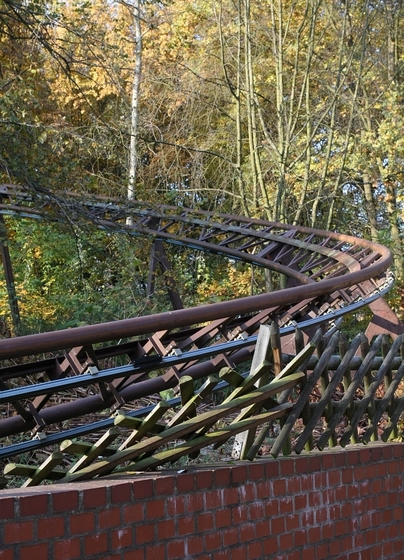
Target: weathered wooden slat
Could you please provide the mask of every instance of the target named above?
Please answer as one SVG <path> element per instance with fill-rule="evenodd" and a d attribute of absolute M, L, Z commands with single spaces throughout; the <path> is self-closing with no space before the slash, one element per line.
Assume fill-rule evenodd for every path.
<path fill-rule="evenodd" d="M 343 447 L 347 445 L 354 430 L 356 430 L 358 424 L 368 407 L 377 389 L 383 381 L 385 373 L 389 367 L 389 362 L 392 360 L 399 350 L 402 342 L 402 337 L 400 334 L 393 343 L 387 355 L 385 360 L 379 369 L 375 377 L 375 379 L 370 385 L 359 405 L 354 415 L 350 424 L 341 438 L 339 444 Z"/>
<path fill-rule="evenodd" d="M 334 412 L 317 444 L 318 450 L 323 450 L 325 447 L 329 439 L 332 432 L 340 421 L 345 411 L 349 409 L 348 419 L 352 418 L 355 411 L 354 401 L 355 394 L 362 382 L 366 373 L 372 369 L 374 355 L 378 353 L 380 349 L 382 341 L 382 335 L 379 335 L 375 340 L 368 354 L 363 361 L 360 367 L 355 374 L 353 381 L 351 382 L 342 399 L 336 405 Z"/>
<path fill-rule="evenodd" d="M 142 471 L 154 468 L 169 461 L 174 461 L 185 455 L 190 454 L 208 445 L 219 442 L 223 443 L 231 437 L 245 430 L 254 428 L 266 422 L 271 421 L 284 415 L 293 406 L 292 403 L 285 403 L 275 408 L 269 412 L 262 413 L 231 424 L 216 431 L 204 435 L 192 440 L 185 442 L 174 448 L 157 453 L 152 456 L 134 463 L 123 471 L 129 470 Z"/>
<path fill-rule="evenodd" d="M 27 479 L 21 487 L 29 487 L 37 485 L 44 480 L 50 477 L 54 480 L 55 472 L 55 467 L 63 461 L 64 457 L 62 453 L 58 452 L 54 452 L 49 456 L 45 462 L 40 465 L 28 480 Z"/>
<path fill-rule="evenodd" d="M 383 413 L 390 407 L 393 402 L 394 394 L 400 383 L 404 375 L 404 362 L 395 375 L 383 397 L 379 400 L 377 408 L 375 413 L 371 420 L 369 427 L 366 430 L 362 437 L 362 443 L 367 444 L 371 439 L 375 440 L 377 436 L 377 431 L 378 423 Z"/>
<path fill-rule="evenodd" d="M 347 352 L 342 359 L 339 367 L 335 372 L 331 380 L 323 394 L 320 400 L 316 405 L 315 410 L 311 416 L 308 424 L 306 425 L 295 446 L 295 452 L 299 453 L 304 449 L 305 442 L 312 432 L 321 416 L 328 406 L 332 411 L 331 402 L 331 398 L 336 388 L 341 381 L 344 374 L 349 368 L 349 364 L 351 359 L 355 354 L 360 345 L 361 339 L 361 335 L 357 335 L 351 343 Z"/>
<path fill-rule="evenodd" d="M 151 437 L 127 449 L 118 452 L 112 456 L 72 474 L 66 476 L 64 481 L 71 482 L 77 480 L 85 480 L 97 476 L 102 476 L 111 472 L 122 463 L 126 461 L 132 461 L 137 457 L 145 453 L 151 452 L 174 439 L 180 439 L 188 434 L 196 431 L 213 420 L 218 420 L 245 407 L 255 403 L 264 403 L 274 394 L 278 393 L 287 387 L 291 387 L 301 382 L 303 374 L 294 374 L 285 379 L 273 381 L 260 389 L 255 389 L 252 393 L 240 397 L 228 403 L 219 405 L 213 409 L 200 415 L 195 418 L 185 421 L 179 425 L 168 429 L 161 435 Z"/>
<path fill-rule="evenodd" d="M 279 454 L 284 444 L 285 439 L 288 437 L 295 423 L 300 416 L 303 408 L 310 397 L 311 393 L 315 386 L 323 370 L 326 369 L 329 358 L 333 353 L 338 343 L 340 334 L 337 332 L 333 334 L 310 376 L 307 377 L 307 382 L 302 391 L 299 397 L 275 441 L 270 453 L 276 458 Z"/>
<path fill-rule="evenodd" d="M 91 449 L 84 455 L 73 465 L 71 467 L 68 472 L 73 473 L 80 469 L 85 467 L 90 464 L 98 457 L 104 455 L 104 450 L 108 448 L 111 443 L 117 438 L 120 433 L 118 429 L 114 427 L 109 429 L 96 443 L 92 445 Z"/>
<path fill-rule="evenodd" d="M 189 411 L 204 401 L 206 398 L 212 391 L 219 381 L 216 376 L 209 376 L 209 377 L 194 396 L 180 409 L 168 423 L 166 429 L 177 425 L 189 416 Z"/>
<path fill-rule="evenodd" d="M 144 420 L 139 428 L 133 431 L 131 435 L 120 445 L 118 451 L 120 451 L 128 447 L 141 440 L 145 436 L 147 435 L 156 424 L 171 407 L 167 402 L 162 401 L 156 405 L 150 413 Z"/>

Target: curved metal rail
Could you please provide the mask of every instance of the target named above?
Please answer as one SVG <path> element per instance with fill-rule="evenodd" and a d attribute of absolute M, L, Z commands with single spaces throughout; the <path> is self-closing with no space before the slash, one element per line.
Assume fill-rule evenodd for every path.
<path fill-rule="evenodd" d="M 87 415 L 104 410 L 115 411 L 138 398 L 177 386 L 180 378 L 186 374 L 197 380 L 217 371 L 224 365 L 234 366 L 251 359 L 260 324 L 276 321 L 284 337 L 298 328 L 309 329 L 320 323 L 327 323 L 368 304 L 386 293 L 394 281 L 388 270 L 392 260 L 389 250 L 381 245 L 347 235 L 235 216 L 164 206 L 153 206 L 139 202 L 129 205 L 103 197 L 84 198 L 71 193 L 54 193 L 5 185 L 0 188 L 0 214 L 59 221 L 69 219 L 74 221 L 87 220 L 99 227 L 149 239 L 152 249 L 149 287 L 152 292 L 158 263 L 169 278 L 167 289 L 174 309 L 163 313 L 60 331 L 1 340 L 0 403 L 9 403 L 9 416 L 0 419 L 0 437 L 25 433 L 30 450 L 47 444 L 46 434 L 59 441 L 67 435 L 53 433 L 62 422 Z M 233 261 L 241 261 L 270 271 L 275 284 L 285 288 L 267 293 L 264 286 L 258 295 L 184 309 L 180 292 L 170 276 L 170 263 L 166 249 L 167 245 L 215 254 Z M 0 458 L 21 453 L 21 444 L 1 449 Z M 110 360 L 117 356 L 126 356 L 127 365 L 110 367 Z M 70 399 L 60 404 L 58 395 L 67 393 Z M 56 351 L 61 354 L 43 359 L 43 354 Z M 14 358 L 24 358 L 22 365 L 13 365 Z M 78 396 L 74 392 L 79 386 L 85 393 Z M 159 374 L 149 379 L 151 371 Z"/>

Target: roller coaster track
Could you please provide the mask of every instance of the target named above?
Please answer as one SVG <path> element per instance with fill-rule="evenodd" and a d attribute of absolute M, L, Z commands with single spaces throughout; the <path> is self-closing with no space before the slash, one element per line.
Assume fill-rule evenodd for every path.
<path fill-rule="evenodd" d="M 260 324 L 276 321 L 284 342 L 298 328 L 308 332 L 318 325 L 331 323 L 375 301 L 387 293 L 394 280 L 389 270 L 392 260 L 391 252 L 381 245 L 347 235 L 235 216 L 168 206 L 155 206 L 140 202 L 129 204 L 103 197 L 86 197 L 66 192 L 58 193 L 7 185 L 0 187 L 0 214 L 59 222 L 90 221 L 98 227 L 146 240 L 151 248 L 148 293 L 152 295 L 158 268 L 162 270 L 173 309 L 162 313 L 100 324 L 0 340 L 0 405 L 8 404 L 8 411 L 0 420 L 0 438 L 21 434 L 22 442 L 0 447 L 0 460 L 78 435 L 103 430 L 112 423 L 109 418 L 89 422 L 88 417 L 103 410 L 116 411 L 135 400 L 178 385 L 179 379 L 186 375 L 198 380 L 218 371 L 224 365 L 236 366 L 252 358 Z M 205 252 L 234 263 L 240 261 L 268 272 L 259 276 L 265 279 L 270 275 L 273 291 L 267 291 L 264 280 L 257 295 L 186 308 L 171 271 L 169 245 L 197 254 Z M 61 428 L 62 423 L 80 417 L 80 427 Z M 148 411 L 144 408 L 137 414 L 144 415 Z"/>

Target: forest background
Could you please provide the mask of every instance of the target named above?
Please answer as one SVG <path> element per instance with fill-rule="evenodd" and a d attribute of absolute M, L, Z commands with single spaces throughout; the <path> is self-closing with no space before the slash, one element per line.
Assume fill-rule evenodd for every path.
<path fill-rule="evenodd" d="M 386 244 L 393 250 L 396 288 L 390 303 L 400 312 L 403 271 L 404 73 L 404 8 L 402 0 L 165 0 L 24 1 L 0 0 L 0 182 L 28 185 L 31 189 L 63 190 L 218 211 L 358 235 Z M 21 323 L 12 325 L 5 282 L 0 281 L 0 312 L 4 334 L 45 331 L 165 310 L 167 303 L 158 286 L 153 298 L 146 297 L 149 247 L 131 238 L 68 220 L 63 224 L 8 218 L 1 239 L 8 244 L 12 258 Z M 252 271 L 234 263 L 184 252 L 175 254 L 175 276 L 188 305 L 255 292 Z"/>

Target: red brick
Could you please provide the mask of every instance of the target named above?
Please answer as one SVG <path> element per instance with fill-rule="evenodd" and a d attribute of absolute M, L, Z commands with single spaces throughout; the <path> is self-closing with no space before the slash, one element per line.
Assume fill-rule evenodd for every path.
<path fill-rule="evenodd" d="M 309 473 L 310 472 L 320 471 L 322 467 L 322 457 L 318 455 L 309 455 L 308 459 L 309 463 L 308 465 L 309 469 Z"/>
<path fill-rule="evenodd" d="M 131 550 L 125 553 L 124 551 L 123 559 L 126 560 L 145 560 L 146 556 L 145 557 L 146 553 L 143 549 L 137 549 L 135 550 Z"/>
<path fill-rule="evenodd" d="M 187 543 L 187 544 L 188 557 L 194 557 L 198 554 L 201 554 L 204 550 L 204 544 L 203 539 L 201 536 L 197 536 L 193 535 L 193 536 L 188 538 Z"/>
<path fill-rule="evenodd" d="M 86 556 L 96 555 L 108 551 L 108 533 L 100 533 L 98 534 L 85 536 L 84 541 L 84 552 Z"/>
<path fill-rule="evenodd" d="M 154 500 L 147 502 L 146 503 L 146 519 L 155 519 L 164 517 L 166 514 L 165 506 L 165 502 L 162 498 L 158 500 Z"/>
<path fill-rule="evenodd" d="M 302 475 L 308 472 L 310 472 L 309 465 L 309 461 L 307 456 L 301 456 L 296 459 L 296 463 L 295 468 L 296 475 Z"/>
<path fill-rule="evenodd" d="M 264 520 L 256 522 L 255 524 L 256 530 L 256 538 L 259 539 L 264 538 L 269 534 L 270 530 L 270 524 L 268 519 L 264 519 Z"/>
<path fill-rule="evenodd" d="M 328 560 L 329 556 L 328 555 L 328 544 L 321 544 L 318 546 L 316 546 L 316 560 Z"/>
<path fill-rule="evenodd" d="M 264 504 L 265 512 L 265 516 L 268 517 L 273 517 L 278 515 L 279 513 L 279 500 L 278 500 L 272 499 L 274 500 L 270 500 L 265 503 Z"/>
<path fill-rule="evenodd" d="M 307 505 L 307 495 L 305 494 L 300 494 L 302 495 L 298 495 L 294 496 L 294 511 L 297 511 L 306 509 Z"/>
<path fill-rule="evenodd" d="M 308 528 L 308 542 L 311 544 L 317 543 L 321 541 L 321 528 L 319 527 Z"/>
<path fill-rule="evenodd" d="M 33 558 L 44 559 L 48 558 L 48 543 L 40 543 L 42 544 L 37 544 L 26 546 L 28 545 L 23 545 L 20 549 L 19 560 L 32 560 Z"/>
<path fill-rule="evenodd" d="M 247 476 L 248 474 L 247 466 L 240 466 L 238 467 L 233 467 L 232 472 L 232 483 L 235 484 L 241 483 L 245 483 L 248 478 Z"/>
<path fill-rule="evenodd" d="M 222 549 L 221 542 L 221 536 L 219 532 L 213 532 L 205 535 L 205 550 L 208 552 L 214 550 L 220 550 Z"/>
<path fill-rule="evenodd" d="M 251 484 L 246 484 L 239 487 L 239 489 L 240 503 L 243 503 L 255 501 L 256 497 L 256 487 L 255 483 Z"/>
<path fill-rule="evenodd" d="M 346 456 L 347 456 L 345 451 L 339 453 L 335 453 L 334 457 L 334 461 L 335 465 L 336 468 L 345 467 L 347 463 L 346 462 Z"/>
<path fill-rule="evenodd" d="M 20 511 L 21 517 L 36 516 L 42 515 L 46 515 L 48 506 L 47 503 L 47 494 L 36 494 L 32 496 L 23 496 L 20 502 Z"/>
<path fill-rule="evenodd" d="M 249 524 L 243 524 L 240 528 L 239 530 L 240 534 L 240 543 L 242 543 L 250 541 L 255 539 L 256 537 L 255 529 L 255 525 L 251 523 Z"/>
<path fill-rule="evenodd" d="M 234 524 L 238 524 L 247 522 L 248 518 L 248 507 L 244 505 L 240 506 L 231 508 L 232 518 L 232 523 Z"/>
<path fill-rule="evenodd" d="M 52 494 L 52 508 L 54 512 L 72 512 L 77 510 L 79 505 L 79 493 L 76 491 L 65 491 L 56 494 Z"/>
<path fill-rule="evenodd" d="M 95 508 L 104 507 L 106 504 L 107 495 L 105 487 L 100 487 L 96 488 L 89 488 L 84 490 L 83 495 L 83 503 L 84 509 L 88 509 Z"/>
<path fill-rule="evenodd" d="M 243 547 L 239 547 L 234 549 L 232 549 L 232 558 L 236 558 L 238 560 L 247 560 L 247 549 L 244 545 Z"/>
<path fill-rule="evenodd" d="M 197 528 L 199 533 L 210 531 L 214 526 L 214 520 L 213 513 L 211 512 L 205 512 L 207 513 L 202 513 L 198 515 L 197 520 Z"/>
<path fill-rule="evenodd" d="M 136 545 L 142 544 L 150 542 L 153 542 L 155 537 L 154 532 L 154 525 L 139 525 L 135 527 L 136 537 Z"/>
<path fill-rule="evenodd" d="M 335 556 L 339 556 L 341 549 L 340 544 L 340 540 L 338 539 L 334 539 L 333 541 L 329 542 L 329 549 L 330 557 Z"/>
<path fill-rule="evenodd" d="M 175 524 L 174 520 L 170 519 L 165 519 L 167 520 L 162 521 L 157 524 L 157 539 L 159 540 L 170 539 L 174 537 L 176 535 Z"/>
<path fill-rule="evenodd" d="M 256 492 L 258 499 L 263 499 L 268 498 L 272 496 L 271 485 L 271 484 L 270 480 L 265 480 L 267 481 L 260 482 L 256 484 Z"/>
<path fill-rule="evenodd" d="M 167 557 L 171 560 L 173 560 L 179 558 L 184 559 L 185 555 L 184 541 L 182 540 L 173 540 L 168 543 L 167 548 Z"/>
<path fill-rule="evenodd" d="M 229 468 L 219 468 L 213 473 L 214 479 L 214 486 L 217 487 L 223 487 L 227 488 L 230 486 L 231 480 L 231 472 Z"/>
<path fill-rule="evenodd" d="M 268 536 L 268 538 L 264 540 L 263 545 L 264 554 L 266 555 L 265 558 L 272 558 L 272 554 L 273 555 L 278 553 L 278 547 L 277 538 L 273 536 Z"/>
<path fill-rule="evenodd" d="M 334 535 L 337 537 L 344 535 L 347 533 L 347 521 L 345 520 L 341 520 L 334 523 Z"/>
<path fill-rule="evenodd" d="M 279 461 L 275 460 L 269 460 L 269 461 L 265 463 L 265 474 L 264 478 L 265 478 L 269 480 L 275 478 L 279 477 Z"/>
<path fill-rule="evenodd" d="M 11 544 L 15 543 L 28 542 L 33 540 L 34 528 L 33 521 L 26 521 L 24 522 L 18 522 L 6 523 L 4 527 L 4 544 Z"/>
<path fill-rule="evenodd" d="M 280 499 L 279 502 L 279 508 L 280 514 L 284 515 L 292 512 L 293 510 L 293 501 L 292 497 L 288 496 L 284 496 L 286 497 Z"/>
<path fill-rule="evenodd" d="M 274 518 L 270 520 L 271 522 L 271 530 L 272 534 L 279 534 L 284 532 L 285 530 L 285 519 L 284 517 L 280 517 L 278 518 Z"/>
<path fill-rule="evenodd" d="M 313 547 L 307 547 L 307 546 L 302 550 L 301 557 L 300 555 L 301 560 L 312 560 L 316 557 L 315 554 L 315 548 Z"/>
<path fill-rule="evenodd" d="M 307 534 L 305 530 L 303 529 L 299 529 L 301 530 L 296 530 L 293 534 L 293 544 L 295 548 L 299 547 L 303 547 L 307 545 L 308 541 Z M 290 540 L 290 535 L 289 538 Z"/>
<path fill-rule="evenodd" d="M 132 502 L 132 484 L 128 483 L 116 485 L 110 487 L 110 499 L 112 505 L 117 504 L 128 503 Z"/>
<path fill-rule="evenodd" d="M 343 484 L 342 485 L 334 489 L 335 495 L 335 497 L 334 495 L 336 501 L 341 502 L 345 501 L 348 498 L 347 493 L 347 488 L 350 488 Z"/>
<path fill-rule="evenodd" d="M 205 509 L 204 502 L 204 494 L 202 493 L 195 493 L 197 494 L 192 494 L 188 495 L 185 499 L 185 512 L 188 513 L 196 512 L 201 511 Z"/>
<path fill-rule="evenodd" d="M 254 543 L 250 543 L 247 548 L 248 552 L 248 558 L 249 560 L 253 560 L 262 559 L 262 544 L 258 542 Z"/>
<path fill-rule="evenodd" d="M 65 519 L 62 517 L 53 517 L 48 519 L 49 518 L 38 519 L 37 526 L 37 531 L 38 539 L 41 540 L 50 539 L 56 537 L 61 537 L 65 535 Z"/>
<path fill-rule="evenodd" d="M 135 500 L 145 499 L 153 496 L 153 479 L 142 479 L 140 480 L 134 481 L 133 486 L 133 491 Z"/>
<path fill-rule="evenodd" d="M 14 518 L 14 498 L 5 498 L 0 500 L 0 519 L 8 519 L 10 520 Z"/>
<path fill-rule="evenodd" d="M 174 493 L 175 485 L 175 478 L 173 477 L 159 477 L 155 479 L 155 490 L 156 496 L 159 496 L 168 494 L 172 494 Z"/>
<path fill-rule="evenodd" d="M 327 472 L 327 484 L 330 486 L 340 485 L 341 483 L 341 471 L 339 470 L 331 470 Z"/>
<path fill-rule="evenodd" d="M 143 503 L 141 502 L 136 502 L 132 504 L 125 506 L 123 508 L 118 508 L 118 511 L 123 511 L 123 519 L 125 524 L 135 523 L 144 520 Z"/>
<path fill-rule="evenodd" d="M 221 507 L 222 507 L 222 492 L 219 490 L 212 490 L 204 493 L 205 497 L 205 508 L 208 509 L 217 509 Z"/>
<path fill-rule="evenodd" d="M 12 548 L 5 550 L 7 549 L 0 550 L 0 560 L 14 560 L 14 549 Z"/>
<path fill-rule="evenodd" d="M 59 540 L 54 543 L 54 560 L 64 560 L 68 559 L 71 560 L 82 557 L 80 549 L 80 541 L 78 538 L 72 539 Z"/>
<path fill-rule="evenodd" d="M 301 490 L 301 486 L 300 479 L 297 475 L 296 477 L 292 477 L 287 480 L 287 491 L 288 495 L 290 495 L 299 494 Z"/>
<path fill-rule="evenodd" d="M 280 476 L 291 476 L 295 474 L 295 459 L 293 458 L 290 458 L 286 459 L 281 459 L 280 462 Z"/>
<path fill-rule="evenodd" d="M 118 550 L 130 547 L 133 544 L 132 527 L 125 528 L 120 528 L 110 532 L 112 541 L 112 550 Z"/>
<path fill-rule="evenodd" d="M 342 478 L 342 483 L 345 484 L 351 484 L 353 481 L 353 469 L 351 468 L 347 468 L 343 470 L 341 474 Z"/>
<path fill-rule="evenodd" d="M 323 468 L 327 470 L 330 470 L 334 468 L 334 454 L 332 453 L 323 453 L 322 458 L 323 464 Z"/>
<path fill-rule="evenodd" d="M 177 492 L 180 493 L 186 493 L 194 491 L 195 485 L 194 477 L 193 473 L 186 473 L 178 475 L 178 476 L 176 480 Z"/>
<path fill-rule="evenodd" d="M 239 500 L 238 495 L 238 489 L 236 488 L 228 488 L 223 490 L 223 506 L 227 506 L 235 504 L 237 504 Z"/>
<path fill-rule="evenodd" d="M 178 536 L 181 536 L 194 533 L 195 529 L 195 521 L 194 516 L 189 516 L 187 517 L 183 517 L 178 519 Z"/>
<path fill-rule="evenodd" d="M 173 516 L 180 515 L 185 513 L 185 504 L 186 496 L 173 496 L 167 498 L 167 512 L 169 516 Z"/>
<path fill-rule="evenodd" d="M 223 546 L 226 547 L 230 547 L 238 543 L 239 541 L 239 530 L 233 527 L 227 527 L 229 528 L 225 528 L 221 531 L 223 540 Z"/>
<path fill-rule="evenodd" d="M 392 446 L 388 445 L 384 445 L 386 446 L 382 446 L 382 459 L 386 461 L 391 459 L 393 456 L 393 450 Z"/>
<path fill-rule="evenodd" d="M 254 463 L 248 466 L 249 477 L 249 480 L 256 482 L 259 480 L 264 479 L 265 475 L 264 463 Z"/>
<path fill-rule="evenodd" d="M 321 507 L 315 510 L 315 520 L 316 524 L 322 524 L 326 522 L 328 518 L 328 508 L 326 507 Z"/>
<path fill-rule="evenodd" d="M 215 512 L 215 521 L 216 529 L 218 529 L 229 526 L 231 523 L 231 510 L 229 508 L 225 509 L 219 510 Z M 251 507 L 250 509 L 250 514 L 251 512 Z"/>
<path fill-rule="evenodd" d="M 286 516 L 285 515 L 285 519 L 286 531 L 291 532 L 299 528 L 300 524 L 300 521 L 298 513 Z"/>
<path fill-rule="evenodd" d="M 157 543 L 159 544 L 152 545 L 148 545 L 146 548 L 146 560 L 159 560 L 163 558 L 165 558 L 165 544 Z"/>
<path fill-rule="evenodd" d="M 210 488 L 213 486 L 213 475 L 212 471 L 201 471 L 195 473 L 196 485 L 196 487 L 198 490 Z"/>
<path fill-rule="evenodd" d="M 272 486 L 273 490 L 273 494 L 274 496 L 278 496 L 282 495 L 282 496 L 286 495 L 286 480 L 282 479 L 277 479 L 279 480 L 274 481 Z"/>
<path fill-rule="evenodd" d="M 95 528 L 95 518 L 94 513 L 86 513 L 78 514 L 70 516 L 70 531 L 72 535 L 76 534 L 91 533 Z"/>
<path fill-rule="evenodd" d="M 109 508 L 102 510 L 98 513 L 98 520 L 99 528 L 102 529 L 116 527 L 121 525 L 121 507 L 115 507 L 113 508 L 109 507 Z M 129 524 L 132 520 L 125 519 L 125 512 L 124 515 L 124 522 Z"/>
<path fill-rule="evenodd" d="M 264 506 L 263 502 L 256 502 L 249 505 L 249 519 L 251 520 L 255 520 L 264 518 L 265 515 Z"/>
<path fill-rule="evenodd" d="M 312 510 L 307 510 L 301 513 L 301 514 L 303 526 L 307 527 L 313 525 L 314 523 L 314 511 Z"/>
<path fill-rule="evenodd" d="M 230 551 L 226 550 L 221 550 L 214 553 L 214 560 L 231 560 L 230 553 Z"/>

